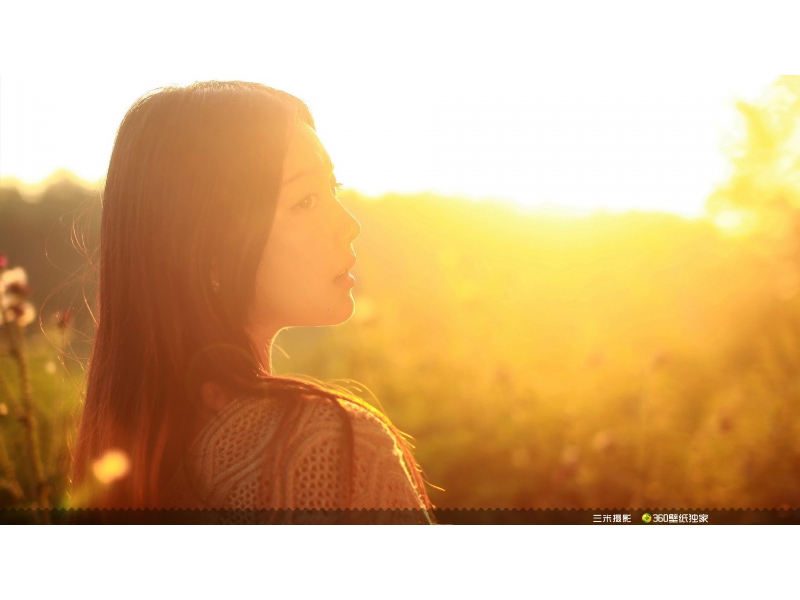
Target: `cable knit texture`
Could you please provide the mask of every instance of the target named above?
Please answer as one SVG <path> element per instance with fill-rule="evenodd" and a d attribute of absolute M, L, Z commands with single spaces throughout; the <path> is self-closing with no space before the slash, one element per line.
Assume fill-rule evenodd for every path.
<path fill-rule="evenodd" d="M 290 407 L 279 400 L 259 398 L 238 399 L 219 412 L 204 428 L 191 445 L 187 456 L 170 488 L 170 505 L 181 508 L 239 509 L 322 509 L 332 523 L 343 515 L 334 509 L 412 509 L 381 514 L 377 522 L 431 522 L 423 501 L 415 486 L 395 437 L 381 420 L 362 407 L 344 401 L 339 405 L 324 397 L 303 396 Z M 222 511 L 227 521 L 251 522 L 259 516 L 252 511 Z M 349 462 L 345 453 L 350 431 L 346 419 L 352 427 L 353 461 Z M 289 521 L 296 521 L 300 514 L 284 514 Z M 292 410 L 291 416 L 282 422 L 286 410 Z"/>

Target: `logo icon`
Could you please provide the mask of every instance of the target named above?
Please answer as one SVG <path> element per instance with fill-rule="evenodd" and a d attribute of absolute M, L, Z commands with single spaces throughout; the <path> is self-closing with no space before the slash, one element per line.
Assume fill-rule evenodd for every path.
<path fill-rule="evenodd" d="M 645 513 L 642 517 L 642 521 L 645 523 L 647 523 L 651 522 L 652 518 L 652 517 L 649 513 Z"/>

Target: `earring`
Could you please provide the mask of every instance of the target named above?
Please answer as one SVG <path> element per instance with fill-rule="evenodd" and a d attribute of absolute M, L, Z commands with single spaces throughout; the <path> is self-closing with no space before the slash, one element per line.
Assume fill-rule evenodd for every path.
<path fill-rule="evenodd" d="M 213 290 L 216 294 L 219 290 L 219 282 L 212 280 L 211 283 Z"/>

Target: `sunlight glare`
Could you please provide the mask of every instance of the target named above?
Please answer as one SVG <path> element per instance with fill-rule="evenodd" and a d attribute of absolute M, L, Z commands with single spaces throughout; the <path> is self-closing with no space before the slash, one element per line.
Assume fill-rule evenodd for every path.
<path fill-rule="evenodd" d="M 736 122 L 735 100 L 756 98 L 774 78 L 769 76 L 728 78 L 604 77 L 507 79 L 490 75 L 480 82 L 456 72 L 447 78 L 419 72 L 413 80 L 397 74 L 377 74 L 373 79 L 352 79 L 347 94 L 331 93 L 330 80 L 310 80 L 300 72 L 285 71 L 268 81 L 253 64 L 253 79 L 293 92 L 310 105 L 321 138 L 337 165 L 337 175 L 345 186 L 367 195 L 425 192 L 474 199 L 510 200 L 527 207 L 549 206 L 582 214 L 600 209 L 619 212 L 634 209 L 665 211 L 689 217 L 702 216 L 705 199 L 730 173 L 723 143 Z M 104 177 L 119 120 L 134 100 L 148 90 L 173 82 L 184 84 L 201 77 L 172 81 L 140 76 L 108 81 L 69 79 L 5 78 L 1 90 L 0 177 L 15 177 L 28 184 L 39 181 L 58 168 L 68 169 L 87 181 L 98 181 Z M 205 78 L 224 79 L 233 74 L 209 73 Z"/>
<path fill-rule="evenodd" d="M 130 461 L 127 455 L 123 452 L 119 450 L 110 450 L 104 454 L 101 458 L 94 461 L 92 465 L 93 472 L 98 481 L 104 484 L 109 484 L 126 476 L 130 470 Z"/>

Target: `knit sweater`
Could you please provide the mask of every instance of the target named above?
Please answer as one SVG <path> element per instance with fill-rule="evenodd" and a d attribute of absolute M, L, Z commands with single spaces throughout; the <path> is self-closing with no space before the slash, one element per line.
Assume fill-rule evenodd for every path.
<path fill-rule="evenodd" d="M 287 404 L 268 398 L 250 398 L 234 400 L 209 421 L 194 440 L 170 487 L 170 505 L 176 508 L 218 509 L 219 522 L 264 522 L 264 515 L 250 509 L 291 509 L 277 516 L 281 522 L 341 522 L 431 523 L 431 518 L 409 472 L 415 465 L 406 465 L 397 439 L 380 419 L 362 407 L 348 402 L 336 406 L 333 400 L 314 396 L 302 396 L 296 400 L 291 419 L 283 420 Z M 352 432 L 352 462 L 344 455 L 351 428 Z M 343 508 L 362 509 L 358 511 L 336 511 Z M 364 509 L 394 509 L 389 511 L 369 511 Z"/>

